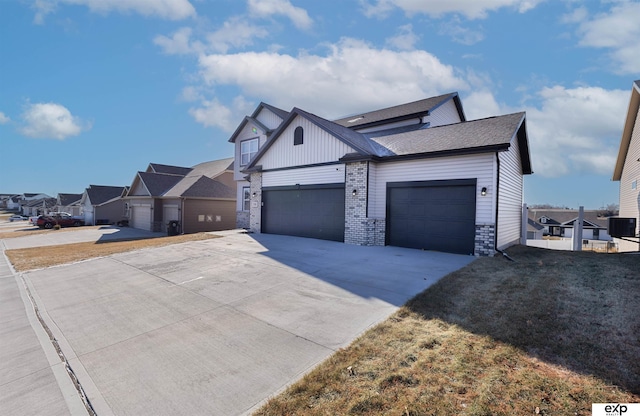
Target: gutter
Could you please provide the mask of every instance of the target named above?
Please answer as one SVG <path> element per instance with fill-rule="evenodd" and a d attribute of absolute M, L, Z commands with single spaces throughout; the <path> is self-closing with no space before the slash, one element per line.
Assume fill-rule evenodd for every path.
<path fill-rule="evenodd" d="M 499 200 L 500 178 L 500 163 L 499 154 L 500 153 L 496 152 L 497 172 L 496 177 L 496 184 L 495 199 L 496 197 L 495 206 L 495 219 L 494 242 L 494 250 L 503 254 L 503 255 L 507 255 L 500 251 L 497 246 L 498 234 L 498 221 L 499 217 L 498 213 L 499 209 Z"/>

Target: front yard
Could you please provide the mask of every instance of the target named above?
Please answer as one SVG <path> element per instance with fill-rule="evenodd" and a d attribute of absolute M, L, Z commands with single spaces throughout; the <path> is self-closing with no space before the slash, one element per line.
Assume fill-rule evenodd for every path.
<path fill-rule="evenodd" d="M 507 251 L 514 263 L 502 257 L 483 258 L 448 276 L 412 300 L 389 319 L 366 333 L 347 348 L 342 350 L 264 406 L 257 415 L 321 415 L 346 414 L 369 415 L 387 414 L 402 415 L 591 415 L 591 404 L 606 402 L 640 402 L 640 255 L 606 254 L 552 251 L 520 246 Z"/>

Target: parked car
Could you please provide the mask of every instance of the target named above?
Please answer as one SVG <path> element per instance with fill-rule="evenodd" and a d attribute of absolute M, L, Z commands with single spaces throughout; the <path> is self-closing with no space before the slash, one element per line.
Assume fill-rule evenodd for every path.
<path fill-rule="evenodd" d="M 27 217 L 20 215 L 17 214 L 10 216 L 9 219 L 10 222 L 19 221 L 23 221 L 28 220 L 28 217 Z"/>
<path fill-rule="evenodd" d="M 36 224 L 39 228 L 50 229 L 57 225 L 62 227 L 73 226 L 80 226 L 84 225 L 84 219 L 80 217 L 74 217 L 67 213 L 61 212 L 63 213 L 54 213 L 50 215 L 38 217 Z"/>
<path fill-rule="evenodd" d="M 39 216 L 31 216 L 30 218 L 29 216 L 29 221 L 32 225 L 36 226 L 37 224 L 37 218 L 38 220 Z"/>

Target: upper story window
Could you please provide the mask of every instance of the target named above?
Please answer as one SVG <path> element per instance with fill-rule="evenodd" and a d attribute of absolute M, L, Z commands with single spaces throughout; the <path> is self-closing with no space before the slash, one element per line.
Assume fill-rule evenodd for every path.
<path fill-rule="evenodd" d="M 303 144 L 303 134 L 304 136 L 303 128 L 300 126 L 298 126 L 294 131 L 294 145 L 299 145 Z"/>
<path fill-rule="evenodd" d="M 633 190 L 637 189 L 637 180 L 634 180 L 631 184 L 631 189 Z"/>
<path fill-rule="evenodd" d="M 240 164 L 243 166 L 247 165 L 256 154 L 258 152 L 258 148 L 259 138 L 247 140 L 241 142 L 241 151 Z"/>

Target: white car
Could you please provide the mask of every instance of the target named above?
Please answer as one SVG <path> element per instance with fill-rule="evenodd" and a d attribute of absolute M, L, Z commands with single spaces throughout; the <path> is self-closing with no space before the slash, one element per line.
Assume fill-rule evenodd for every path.
<path fill-rule="evenodd" d="M 17 215 L 17 214 L 9 217 L 9 221 L 11 222 L 18 221 L 25 221 L 29 218 L 21 215 Z"/>

